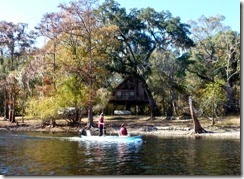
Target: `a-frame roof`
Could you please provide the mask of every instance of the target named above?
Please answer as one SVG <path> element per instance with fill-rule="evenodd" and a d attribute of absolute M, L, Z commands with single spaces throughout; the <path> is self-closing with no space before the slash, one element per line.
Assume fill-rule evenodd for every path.
<path fill-rule="evenodd" d="M 144 104 L 148 104 L 148 99 L 147 97 L 144 89 L 143 86 L 140 81 L 132 76 L 127 76 L 114 90 L 111 99 L 110 98 L 109 103 L 118 104 L 122 105 L 129 104 L 133 105 L 135 104 L 139 104 L 143 105 Z"/>

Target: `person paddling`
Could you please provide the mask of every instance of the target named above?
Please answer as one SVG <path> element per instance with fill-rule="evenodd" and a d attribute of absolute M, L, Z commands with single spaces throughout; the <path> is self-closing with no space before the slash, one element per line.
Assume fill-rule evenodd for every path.
<path fill-rule="evenodd" d="M 119 129 L 119 136 L 127 136 L 128 134 L 127 130 L 124 123 L 121 125 L 120 131 Z"/>
<path fill-rule="evenodd" d="M 99 118 L 98 121 L 99 135 L 100 136 L 104 135 L 104 115 L 105 114 L 101 113 Z"/>

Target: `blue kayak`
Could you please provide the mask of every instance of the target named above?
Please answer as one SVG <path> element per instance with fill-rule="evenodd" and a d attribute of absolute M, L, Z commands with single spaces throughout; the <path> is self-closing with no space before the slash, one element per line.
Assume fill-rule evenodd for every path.
<path fill-rule="evenodd" d="M 107 135 L 103 136 L 89 136 L 81 135 L 81 140 L 86 141 L 96 141 L 113 142 L 133 142 L 140 143 L 144 140 L 142 140 L 142 136 L 141 135 L 133 136 L 105 136 Z"/>

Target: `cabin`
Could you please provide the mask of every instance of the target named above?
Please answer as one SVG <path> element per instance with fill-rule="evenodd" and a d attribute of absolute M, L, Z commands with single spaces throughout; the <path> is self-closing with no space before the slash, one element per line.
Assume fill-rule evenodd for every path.
<path fill-rule="evenodd" d="M 131 76 L 130 76 L 126 78 L 113 90 L 112 96 L 109 101 L 109 103 L 113 105 L 113 109 L 126 109 L 124 110 L 134 111 L 131 113 L 140 114 L 144 114 L 144 111 L 147 106 L 148 106 L 149 102 L 146 94 L 142 84 L 140 81 L 135 78 Z"/>

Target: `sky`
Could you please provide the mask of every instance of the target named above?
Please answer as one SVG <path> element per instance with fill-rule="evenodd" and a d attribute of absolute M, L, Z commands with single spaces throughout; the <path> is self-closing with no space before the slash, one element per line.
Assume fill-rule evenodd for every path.
<path fill-rule="evenodd" d="M 178 16 L 181 18 L 181 22 L 186 23 L 190 20 L 196 21 L 199 17 L 203 15 L 206 17 L 219 15 L 223 15 L 226 19 L 223 21 L 223 25 L 230 26 L 232 30 L 240 32 L 240 25 L 241 9 L 240 7 L 243 1 L 237 0 L 116 0 L 120 5 L 120 7 L 125 7 L 128 11 L 132 8 L 142 8 L 151 7 L 159 12 L 163 10 L 168 10 L 174 17 Z M 40 21 L 44 14 L 52 12 L 56 12 L 59 10 L 57 6 L 61 3 L 67 2 L 66 3 L 70 2 L 70 0 L 0 0 L 0 21 L 5 21 L 12 22 L 16 23 L 21 22 L 29 24 L 29 30 L 32 30 Z M 99 2 L 101 3 L 105 0 L 101 0 Z"/>
<path fill-rule="evenodd" d="M 224 15 L 226 18 L 224 22 L 225 25 L 230 26 L 233 30 L 241 32 L 240 31 L 240 5 L 241 1 L 239 0 L 120 0 L 116 1 L 119 2 L 121 6 L 130 8 L 135 7 L 139 8 L 152 7 L 157 11 L 168 10 L 171 12 L 174 17 L 178 15 L 181 19 L 181 21 L 185 23 L 190 20 L 196 20 L 201 16 L 203 15 L 207 17 L 210 16 L 216 16 L 217 14 Z"/>

